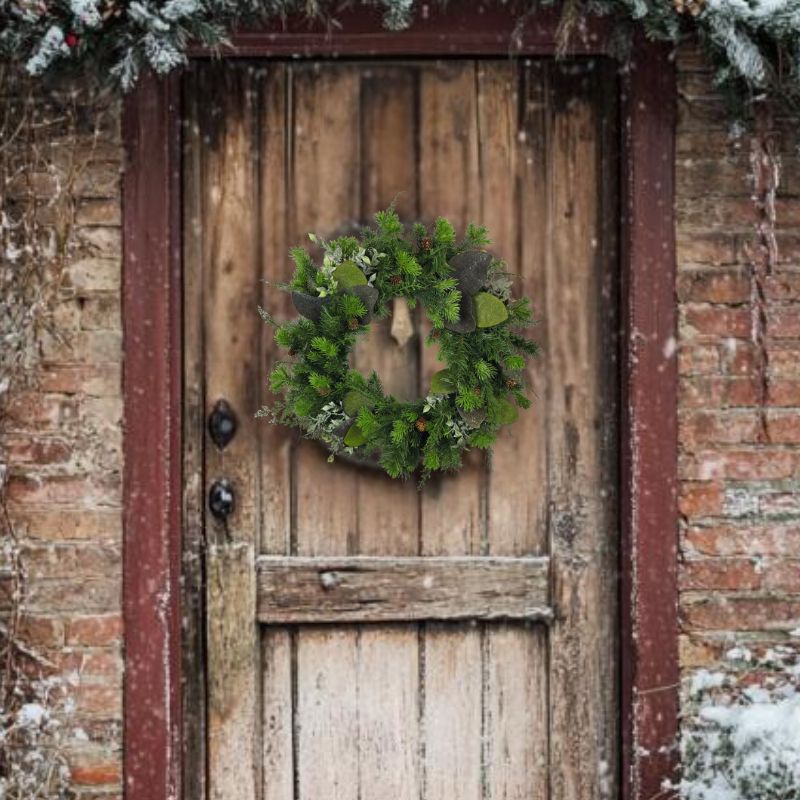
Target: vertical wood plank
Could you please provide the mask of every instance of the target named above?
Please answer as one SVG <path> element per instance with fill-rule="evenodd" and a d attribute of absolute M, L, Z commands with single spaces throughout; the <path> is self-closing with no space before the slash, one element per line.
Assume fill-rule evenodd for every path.
<path fill-rule="evenodd" d="M 360 212 L 359 191 L 360 182 L 359 109 L 360 82 L 357 68 L 334 65 L 311 64 L 292 66 L 292 147 L 289 166 L 290 208 L 290 243 L 304 245 L 307 241 L 307 233 L 313 231 L 327 238 L 348 222 L 355 223 Z M 298 554 L 325 555 L 352 553 L 357 551 L 358 512 L 357 497 L 357 469 L 341 461 L 334 466 L 328 465 L 325 451 L 316 443 L 301 439 L 295 453 L 296 512 L 295 525 Z"/>
<path fill-rule="evenodd" d="M 554 574 L 553 599 L 558 614 L 551 630 L 550 689 L 551 755 L 553 800 L 579 800 L 615 796 L 617 746 L 615 706 L 616 700 L 615 570 L 616 556 L 615 471 L 608 445 L 616 442 L 616 387 L 613 346 L 614 315 L 609 313 L 614 257 L 598 221 L 610 210 L 600 202 L 604 195 L 602 158 L 613 158 L 612 141 L 602 123 L 606 113 L 613 119 L 613 100 L 602 91 L 611 82 L 609 74 L 590 64 L 552 67 L 552 127 L 549 144 L 550 176 L 548 187 L 550 226 L 546 307 L 549 370 L 548 413 L 551 554 Z"/>
<path fill-rule="evenodd" d="M 484 790 L 486 798 L 547 798 L 548 786 L 547 633 L 545 628 L 503 624 L 484 627 Z M 545 236 L 539 219 L 520 212 L 520 195 L 541 194 L 545 176 L 529 165 L 518 114 L 521 72 L 519 65 L 507 62 L 485 62 L 478 64 L 478 117 L 481 178 L 481 219 L 493 238 L 493 251 L 505 259 L 515 279 L 514 293 L 529 294 L 543 271 Z M 545 517 L 547 501 L 544 467 L 546 463 L 546 439 L 539 409 L 524 410 L 512 428 L 502 435 L 493 453 L 487 496 L 488 551 L 493 555 L 522 555 L 547 552 Z"/>
<path fill-rule="evenodd" d="M 359 722 L 359 800 L 382 800 L 388 796 L 400 800 L 415 800 L 419 797 L 418 722 L 419 656 L 417 626 L 367 626 L 360 630 L 358 660 Z M 403 221 L 414 221 L 417 207 L 416 176 L 416 97 L 414 73 L 410 69 L 370 65 L 361 77 L 361 217 L 365 220 L 394 201 Z M 383 474 L 365 469 L 358 474 L 359 552 L 365 555 L 417 555 L 419 546 L 419 496 L 413 481 L 389 481 Z M 368 338 L 360 343 L 354 354 L 354 365 L 364 373 L 373 368 L 381 378 L 385 391 L 402 398 L 415 398 L 418 389 L 418 336 L 399 346 L 390 335 L 391 318 L 373 323 Z"/>
<path fill-rule="evenodd" d="M 275 284 L 289 281 L 294 270 L 288 253 L 294 243 L 288 240 L 287 220 L 288 204 L 287 167 L 291 142 L 291 132 L 288 121 L 289 66 L 277 62 L 261 69 L 263 77 L 259 83 L 260 99 L 260 154 L 259 191 L 260 209 L 260 239 L 262 266 L 261 305 L 279 319 L 292 319 L 296 313 L 287 293 L 278 289 Z M 289 553 L 291 537 L 291 451 L 295 436 L 286 428 L 261 421 L 258 425 L 259 442 L 263 454 L 261 476 L 261 551 L 267 553 Z M 274 328 L 262 324 L 261 339 L 263 362 L 259 385 L 262 389 L 261 405 L 270 405 L 276 398 L 269 392 L 268 374 L 285 354 L 274 341 Z"/>
<path fill-rule="evenodd" d="M 351 66 L 294 65 L 291 94 L 292 152 L 289 168 L 291 241 L 301 243 L 309 230 L 327 236 L 336 232 L 346 220 L 355 221 L 360 211 L 359 70 Z M 327 629 L 300 628 L 296 638 L 297 800 L 316 800 L 319 796 L 339 800 L 355 800 L 358 796 L 358 710 L 357 689 L 358 633 L 355 628 Z M 358 552 L 357 469 L 343 462 L 329 466 L 324 451 L 314 443 L 302 441 L 296 449 L 294 471 L 296 486 L 295 521 L 296 551 L 298 555 L 339 555 Z"/>
<path fill-rule="evenodd" d="M 261 296 L 256 191 L 258 142 L 256 136 L 256 92 L 253 72 L 244 65 L 227 65 L 208 71 L 201 128 L 207 145 L 204 160 L 206 212 L 202 221 L 204 265 L 203 335 L 205 355 L 205 411 L 206 417 L 219 399 L 226 399 L 238 417 L 238 433 L 223 452 L 208 441 L 205 462 L 207 487 L 217 478 L 228 478 L 236 494 L 236 510 L 224 526 L 206 516 L 207 536 L 218 543 L 209 550 L 208 614 L 209 714 L 209 796 L 227 800 L 251 800 L 256 797 L 261 761 L 258 752 L 259 653 L 255 620 L 254 560 L 259 523 L 260 457 L 255 415 L 260 400 L 258 388 L 263 378 L 259 356 L 260 323 L 254 310 Z"/>
<path fill-rule="evenodd" d="M 423 641 L 424 710 L 423 717 L 425 797 L 429 800 L 477 800 L 482 796 L 481 755 L 482 673 L 482 638 L 480 630 L 467 626 L 428 626 Z M 471 62 L 440 62 L 420 69 L 420 208 L 422 219 L 429 222 L 438 216 L 446 216 L 461 230 L 479 213 L 479 178 L 476 115 L 475 64 Z M 422 553 L 430 555 L 476 554 L 480 552 L 485 529 L 483 515 L 484 468 L 482 459 L 473 452 L 456 478 L 447 476 L 433 480 L 425 488 L 421 497 Z M 427 393 L 431 374 L 440 367 L 430 349 L 423 352 L 420 392 Z"/>
<path fill-rule="evenodd" d="M 262 736 L 263 777 L 262 800 L 293 800 L 294 794 L 292 667 L 292 644 L 290 632 L 283 628 L 265 628 L 261 634 L 262 656 L 262 680 L 263 706 L 261 723 L 263 727 Z"/>
<path fill-rule="evenodd" d="M 289 66 L 276 63 L 262 68 L 263 80 L 259 82 L 260 100 L 260 141 L 261 155 L 259 180 L 262 268 L 262 305 L 279 319 L 292 318 L 294 311 L 287 294 L 277 289 L 275 283 L 289 280 L 292 272 L 287 235 L 287 159 L 290 142 L 287 101 L 289 86 Z M 292 667 L 293 653 L 292 634 L 286 628 L 267 628 L 261 631 L 262 689 L 261 733 L 263 765 L 262 778 L 262 800 L 294 800 L 294 750 L 292 694 Z M 260 547 L 262 553 L 289 554 L 291 545 L 291 464 L 294 435 L 282 426 L 267 424 L 262 421 L 259 427 L 259 445 L 262 453 Z M 283 355 L 274 341 L 274 329 L 264 325 L 261 335 L 264 370 L 261 405 L 268 405 L 276 399 L 269 393 L 267 375 Z"/>
<path fill-rule="evenodd" d="M 365 221 L 395 201 L 398 213 L 404 221 L 413 221 L 417 210 L 416 173 L 415 87 L 413 73 L 409 70 L 371 65 L 361 81 L 361 218 Z M 358 475 L 358 503 L 360 524 L 359 529 L 360 550 L 366 554 L 399 555 L 416 554 L 419 534 L 419 498 L 413 481 L 391 481 L 381 472 L 362 469 Z M 390 335 L 391 318 L 372 322 L 370 332 L 355 348 L 353 364 L 365 375 L 374 369 L 382 380 L 385 391 L 400 398 L 413 399 L 417 397 L 419 337 L 415 335 L 401 348 Z M 379 537 L 379 541 L 366 541 L 364 536 Z"/>

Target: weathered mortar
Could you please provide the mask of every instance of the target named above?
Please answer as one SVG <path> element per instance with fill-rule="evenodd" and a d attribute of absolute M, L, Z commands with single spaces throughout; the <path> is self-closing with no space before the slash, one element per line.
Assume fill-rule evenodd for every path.
<path fill-rule="evenodd" d="M 680 399 L 681 658 L 684 669 L 715 662 L 735 638 L 771 641 L 800 624 L 800 231 L 800 158 L 789 135 L 777 135 L 783 174 L 777 204 L 779 261 L 764 281 L 767 361 L 764 441 L 759 401 L 764 385 L 758 374 L 756 346 L 752 337 L 752 266 L 748 252 L 759 216 L 753 195 L 750 139 L 730 140 L 726 112 L 699 57 L 688 48 L 678 56 L 680 114 L 677 141 L 677 209 Z M 69 266 L 70 286 L 56 312 L 63 339 L 44 338 L 37 387 L 13 397 L 3 437 L 9 468 L 8 505 L 22 544 L 28 575 L 28 596 L 22 628 L 24 637 L 68 672 L 80 673 L 73 727 L 86 733 L 74 736 L 69 749 L 77 797 L 118 797 L 121 784 L 121 473 L 120 191 L 121 154 L 118 107 L 104 141 L 92 154 L 77 192 L 76 234 L 82 247 Z"/>

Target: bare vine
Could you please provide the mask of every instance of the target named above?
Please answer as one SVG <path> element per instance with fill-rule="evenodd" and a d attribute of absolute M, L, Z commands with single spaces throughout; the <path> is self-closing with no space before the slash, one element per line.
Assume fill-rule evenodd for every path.
<path fill-rule="evenodd" d="M 21 75 L 16 67 L 0 62 L 0 297 L 0 537 L 0 797 L 10 800 L 68 797 L 69 772 L 64 751 L 65 725 L 71 706 L 69 683 L 45 655 L 25 641 L 26 571 L 20 542 L 7 501 L 8 469 L 2 447 L 2 434 L 8 423 L 8 402 L 11 392 L 36 384 L 44 334 L 59 338 L 53 312 L 68 292 L 66 264 L 79 247 L 75 237 L 76 195 L 79 179 L 92 152 L 91 143 L 97 140 L 101 115 L 97 118 L 88 148 L 77 145 L 87 138 L 81 127 L 85 125 L 86 91 L 62 87 L 48 91 Z"/>

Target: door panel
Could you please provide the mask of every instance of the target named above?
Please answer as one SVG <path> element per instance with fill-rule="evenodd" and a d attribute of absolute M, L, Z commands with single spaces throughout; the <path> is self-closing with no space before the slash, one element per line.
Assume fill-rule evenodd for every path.
<path fill-rule="evenodd" d="M 206 486 L 227 476 L 236 493 L 236 510 L 224 525 L 207 514 L 208 796 L 248 800 L 518 799 L 573 800 L 615 796 L 617 779 L 616 546 L 617 369 L 616 364 L 616 83 L 612 66 L 601 61 L 452 61 L 401 63 L 329 62 L 197 64 L 187 76 L 185 185 L 187 396 L 200 396 L 207 415 L 221 397 L 232 403 L 240 426 L 232 443 L 221 452 L 209 440 L 188 455 L 187 482 Z M 535 403 L 499 441 L 490 464 L 475 451 L 457 475 L 433 479 L 424 489 L 339 461 L 330 466 L 320 446 L 252 416 L 270 398 L 264 386 L 270 365 L 281 356 L 254 310 L 259 302 L 280 317 L 294 316 L 287 296 L 268 284 L 291 276 L 288 250 L 313 230 L 327 238 L 393 202 L 406 221 L 448 216 L 460 230 L 471 220 L 486 225 L 541 321 L 532 332 L 545 351 L 528 375 Z M 378 563 L 381 581 L 413 587 L 414 569 L 453 569 L 447 556 L 493 580 L 488 563 L 513 564 L 494 605 L 467 621 L 449 622 L 424 590 L 377 621 L 354 623 L 345 616 L 315 617 L 313 572 L 325 557 L 344 567 Z M 408 398 L 424 392 L 438 364 L 434 348 L 424 348 L 426 320 L 416 311 L 413 337 L 401 346 L 392 336 L 391 319 L 377 323 L 353 356 L 358 369 L 376 369 L 388 390 Z M 278 563 L 309 612 L 269 617 L 263 598 L 285 601 L 285 583 L 261 580 Z M 549 609 L 548 613 L 515 611 L 513 587 Z M 296 581 L 310 563 L 311 587 L 297 590 Z"/>

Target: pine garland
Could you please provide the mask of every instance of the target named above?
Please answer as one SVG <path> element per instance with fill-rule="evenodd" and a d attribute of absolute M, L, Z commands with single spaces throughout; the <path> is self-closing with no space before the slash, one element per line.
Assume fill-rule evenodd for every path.
<path fill-rule="evenodd" d="M 270 375 L 270 389 L 284 398 L 258 412 L 275 422 L 302 430 L 308 437 L 324 443 L 332 453 L 365 461 L 372 457 L 393 478 L 407 477 L 418 470 L 422 482 L 435 472 L 459 469 L 463 453 L 471 447 L 490 450 L 502 426 L 515 422 L 519 407 L 530 407 L 523 380 L 527 357 L 537 354 L 537 346 L 514 330 L 532 322 L 528 298 L 511 299 L 510 281 L 502 263 L 483 249 L 489 242 L 485 229 L 470 225 L 463 241 L 458 242 L 452 224 L 440 217 L 430 231 L 418 223 L 408 233 L 392 208 L 376 215 L 377 228 L 365 228 L 359 237 L 346 236 L 327 243 L 311 233 L 310 238 L 325 251 L 320 267 L 303 247 L 292 251 L 296 269 L 291 283 L 281 288 L 289 290 L 302 319 L 278 325 L 269 313 L 262 310 L 264 321 L 277 326 L 275 341 L 295 358 L 278 363 Z M 376 373 L 365 376 L 349 367 L 349 356 L 358 338 L 367 332 L 371 317 L 385 317 L 394 298 L 405 298 L 411 308 L 421 303 L 433 328 L 425 344 L 436 344 L 446 367 L 433 375 L 427 397 L 414 401 L 402 401 L 386 394 Z"/>
<path fill-rule="evenodd" d="M 65 68 L 83 66 L 95 75 L 107 76 L 115 85 L 129 91 L 146 65 L 162 76 L 186 62 L 187 46 L 193 39 L 211 47 L 222 45 L 231 26 L 261 22 L 301 13 L 314 17 L 334 16 L 341 3 L 336 0 L 0 0 L 0 58 L 20 61 L 32 75 L 62 72 Z M 649 37 L 676 43 L 691 35 L 697 35 L 715 69 L 716 81 L 736 102 L 738 115 L 746 116 L 751 102 L 768 94 L 790 105 L 794 111 L 800 108 L 800 0 L 519 0 L 520 14 L 541 4 L 562 7 L 565 37 L 585 15 L 594 14 L 613 17 L 617 21 L 619 53 L 622 57 L 635 24 L 641 25 Z M 411 23 L 422 0 L 363 0 L 383 10 L 384 24 L 391 29 L 402 29 Z"/>

